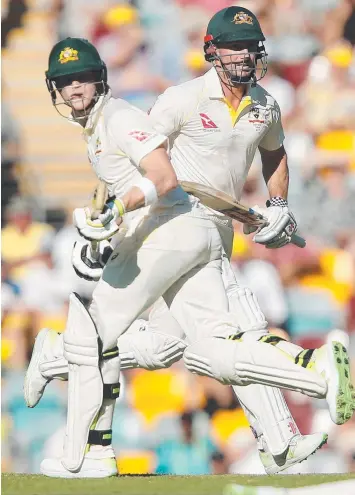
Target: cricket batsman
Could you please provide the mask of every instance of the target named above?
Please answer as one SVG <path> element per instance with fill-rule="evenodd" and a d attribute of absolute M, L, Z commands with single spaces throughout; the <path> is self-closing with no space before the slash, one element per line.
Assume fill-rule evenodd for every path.
<path fill-rule="evenodd" d="M 265 150 L 265 173 L 271 197 L 266 213 L 270 223 L 254 235 L 254 240 L 270 247 L 280 247 L 289 241 L 297 225 L 286 203 L 288 181 L 286 157 L 282 145 L 283 136 L 278 107 L 272 98 L 256 84 L 258 59 L 266 71 L 264 56 L 259 39 L 250 36 L 263 36 L 256 18 L 248 11 L 237 7 L 218 12 L 209 24 L 205 52 L 214 66 L 207 75 L 169 90 L 158 100 L 149 118 L 123 101 L 111 98 L 103 62 L 93 46 L 84 40 L 69 38 L 55 45 L 50 55 L 47 81 L 54 105 L 61 104 L 71 109 L 70 119 L 82 126 L 92 165 L 99 178 L 107 183 L 111 198 L 99 220 L 91 220 L 89 208 L 75 209 L 74 222 L 82 236 L 90 240 L 103 241 L 117 233 L 117 223 L 126 230 L 124 237 L 115 248 L 104 268 L 88 313 L 76 295 L 71 296 L 67 328 L 64 334 L 64 357 L 68 363 L 69 372 L 67 433 L 63 458 L 43 460 L 41 469 L 44 474 L 63 477 L 103 477 L 117 474 L 111 442 L 111 428 L 114 403 L 118 395 L 119 361 L 117 342 L 142 312 L 162 295 L 171 315 L 186 335 L 189 344 L 184 353 L 185 364 L 191 371 L 210 376 L 225 384 L 237 386 L 238 394 L 262 385 L 296 390 L 311 396 L 327 399 L 333 421 L 339 424 L 349 419 L 355 406 L 350 380 L 346 349 L 338 342 L 313 351 L 307 351 L 268 335 L 266 322 L 251 291 L 240 288 L 231 275 L 229 260 L 233 232 L 230 219 L 201 205 L 194 197 L 185 195 L 177 185 L 176 178 L 204 182 L 239 197 L 257 146 Z M 278 417 L 275 432 L 266 438 L 275 444 L 285 443 L 281 455 L 291 446 L 303 451 L 303 460 L 322 444 L 323 436 L 306 444 L 295 432 L 287 438 L 284 420 L 289 413 L 285 404 Z M 248 394 L 240 401 L 251 411 L 266 400 L 268 412 L 259 410 L 255 417 L 256 424 L 264 412 L 275 423 L 271 413 L 283 400 L 276 388 L 260 387 L 266 390 L 256 402 L 247 405 Z M 30 384 L 35 372 L 44 363 L 42 350 L 47 339 L 42 339 L 24 388 L 28 399 L 33 391 Z M 230 36 L 240 37 L 239 24 L 249 24 L 254 30 L 243 30 L 246 41 L 233 41 Z M 172 102 L 177 95 L 188 99 L 187 107 L 178 105 L 174 114 Z M 164 147 L 167 143 L 164 135 L 170 135 L 172 168 Z M 162 121 L 166 134 L 157 129 L 161 113 L 169 113 L 169 119 Z M 248 116 L 252 108 L 254 117 L 259 109 L 258 123 Z M 226 35 L 219 46 L 221 23 Z M 135 213 L 142 205 L 150 208 Z M 246 143 L 239 137 L 244 131 Z M 205 132 L 213 131 L 208 139 Z M 43 376 L 42 383 L 51 378 Z"/>

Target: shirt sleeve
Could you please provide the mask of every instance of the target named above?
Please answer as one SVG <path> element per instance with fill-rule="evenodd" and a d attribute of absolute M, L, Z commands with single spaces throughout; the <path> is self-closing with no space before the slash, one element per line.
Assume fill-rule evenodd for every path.
<path fill-rule="evenodd" d="M 272 122 L 267 132 L 261 141 L 259 145 L 260 147 L 269 151 L 277 150 L 282 146 L 284 139 L 284 134 L 281 119 L 281 114 L 279 106 L 276 101 L 271 111 L 271 118 Z"/>
<path fill-rule="evenodd" d="M 138 109 L 132 107 L 116 113 L 112 115 L 108 123 L 109 129 L 119 149 L 130 158 L 131 161 L 138 167 L 142 159 L 149 153 L 163 144 L 168 148 L 168 140 L 166 136 L 157 132 L 150 121 L 148 115 Z"/>
<path fill-rule="evenodd" d="M 156 131 L 168 136 L 180 131 L 184 121 L 184 109 L 183 105 L 186 99 L 182 97 L 181 90 L 179 87 L 170 87 L 161 95 L 160 95 L 154 105 L 149 112 L 149 116 Z"/>

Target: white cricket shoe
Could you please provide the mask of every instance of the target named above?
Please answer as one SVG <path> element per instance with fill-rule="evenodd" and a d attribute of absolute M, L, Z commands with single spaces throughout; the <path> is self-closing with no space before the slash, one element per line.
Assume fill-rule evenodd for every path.
<path fill-rule="evenodd" d="M 314 351 L 314 361 L 313 363 L 314 369 L 324 377 L 328 386 L 326 398 L 328 405 L 331 418 L 335 424 L 340 425 L 350 420 L 355 410 L 355 393 L 353 385 L 351 383 L 351 377 L 349 361 L 347 350 L 343 344 L 337 341 L 332 341 Z"/>
<path fill-rule="evenodd" d="M 322 433 L 316 433 L 308 435 L 295 435 L 291 440 L 288 447 L 282 455 L 274 456 L 266 450 L 259 450 L 259 455 L 262 463 L 267 474 L 275 474 L 289 468 L 290 467 L 305 460 L 323 446 L 327 441 L 329 435 Z"/>
<path fill-rule="evenodd" d="M 24 394 L 26 405 L 31 408 L 35 407 L 40 400 L 44 392 L 46 385 L 51 381 L 51 377 L 45 376 L 41 371 L 40 367 L 42 362 L 48 362 L 56 360 L 52 351 L 54 343 L 58 337 L 58 333 L 51 329 L 43 328 L 38 334 L 35 341 L 30 362 L 26 374 L 24 384 Z"/>
<path fill-rule="evenodd" d="M 41 462 L 40 471 L 43 475 L 50 477 L 69 478 L 104 478 L 118 475 L 117 465 L 115 455 L 112 447 L 106 447 L 105 450 L 99 451 L 89 451 L 85 456 L 79 471 L 75 472 L 71 472 L 64 467 L 59 458 L 45 459 Z"/>

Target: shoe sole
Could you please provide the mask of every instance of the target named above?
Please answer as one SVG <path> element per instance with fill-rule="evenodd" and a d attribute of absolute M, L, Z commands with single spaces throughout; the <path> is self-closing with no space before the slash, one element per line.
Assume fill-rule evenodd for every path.
<path fill-rule="evenodd" d="M 328 440 L 328 435 L 323 433 L 323 437 L 321 441 L 310 453 L 305 456 L 301 456 L 293 458 L 288 462 L 287 459 L 285 465 L 279 467 L 276 463 L 274 467 L 273 467 L 266 469 L 265 470 L 268 475 L 276 474 L 289 468 L 299 463 L 299 464 L 306 460 L 312 455 L 314 454 L 326 444 Z"/>
<path fill-rule="evenodd" d="M 41 398 L 41 396 L 35 404 L 30 404 L 30 388 L 31 378 L 33 374 L 38 370 L 40 356 L 43 348 L 44 343 L 49 331 L 48 329 L 44 329 L 36 337 L 29 366 L 27 370 L 24 382 L 24 396 L 27 407 L 32 408 L 36 406 Z"/>
<path fill-rule="evenodd" d="M 48 471 L 43 471 L 41 468 L 41 474 L 48 477 L 58 478 L 73 479 L 105 478 L 112 477 L 117 477 L 119 473 L 111 473 L 96 471 L 90 471 L 75 473 L 68 472 Z"/>
<path fill-rule="evenodd" d="M 332 370 L 337 376 L 337 382 L 329 387 L 335 389 L 331 393 L 336 394 L 336 405 L 335 416 L 333 420 L 338 426 L 350 420 L 355 410 L 355 394 L 354 387 L 351 382 L 351 376 L 349 358 L 347 350 L 340 342 L 334 341 L 329 344 L 331 354 L 329 358 Z"/>

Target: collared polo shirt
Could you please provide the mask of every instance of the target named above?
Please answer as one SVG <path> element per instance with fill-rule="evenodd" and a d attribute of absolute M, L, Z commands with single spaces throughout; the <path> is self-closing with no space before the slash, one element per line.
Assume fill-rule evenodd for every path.
<path fill-rule="evenodd" d="M 159 133 L 169 136 L 171 159 L 179 180 L 194 181 L 220 190 L 240 199 L 245 181 L 256 152 L 259 146 L 267 150 L 275 150 L 281 147 L 284 139 L 279 106 L 273 97 L 259 85 L 249 87 L 236 112 L 225 99 L 217 72 L 213 67 L 205 75 L 168 89 L 160 96 L 150 112 L 150 117 L 153 121 L 155 130 Z"/>

